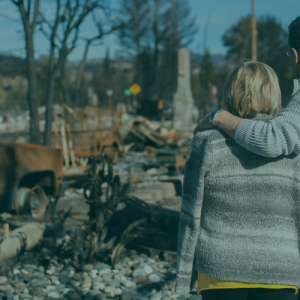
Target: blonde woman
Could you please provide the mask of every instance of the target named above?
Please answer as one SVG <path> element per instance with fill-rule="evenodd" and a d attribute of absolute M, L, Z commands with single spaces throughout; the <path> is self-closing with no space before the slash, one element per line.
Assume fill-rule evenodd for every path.
<path fill-rule="evenodd" d="M 198 293 L 201 293 L 203 300 L 219 299 L 224 300 L 256 300 L 260 299 L 285 300 L 297 299 L 297 293 L 300 281 L 299 233 L 300 229 L 300 157 L 293 154 L 285 157 L 269 158 L 252 153 L 234 142 L 236 141 L 218 128 L 198 132 L 194 137 L 189 148 L 186 161 L 178 240 L 177 277 L 175 291 L 181 295 L 190 292 L 191 277 L 193 264 L 198 272 Z M 234 70 L 225 83 L 223 92 L 226 109 L 232 114 L 241 118 L 268 122 L 281 111 L 281 95 L 277 76 L 269 66 L 255 62 L 247 62 Z"/>

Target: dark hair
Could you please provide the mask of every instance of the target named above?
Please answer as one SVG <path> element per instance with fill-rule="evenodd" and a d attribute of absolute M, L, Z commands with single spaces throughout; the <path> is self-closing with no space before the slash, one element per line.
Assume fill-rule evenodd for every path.
<path fill-rule="evenodd" d="M 299 15 L 296 19 L 291 22 L 288 28 L 289 30 L 288 43 L 290 47 L 296 49 L 294 50 L 300 51 L 300 18 Z"/>

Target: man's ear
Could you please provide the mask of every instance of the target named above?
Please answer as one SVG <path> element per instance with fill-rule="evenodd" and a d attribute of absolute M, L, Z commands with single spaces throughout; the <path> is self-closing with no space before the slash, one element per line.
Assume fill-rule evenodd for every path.
<path fill-rule="evenodd" d="M 295 58 L 295 64 L 297 65 L 299 61 L 299 57 L 298 52 L 294 49 L 296 48 L 292 48 L 293 53 Z"/>

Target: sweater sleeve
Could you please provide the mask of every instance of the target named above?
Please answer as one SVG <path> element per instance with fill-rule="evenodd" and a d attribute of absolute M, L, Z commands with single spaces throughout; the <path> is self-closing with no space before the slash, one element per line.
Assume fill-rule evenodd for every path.
<path fill-rule="evenodd" d="M 201 133 L 198 133 L 193 139 L 189 148 L 187 155 L 185 166 L 182 200 L 179 225 L 177 252 L 177 275 L 175 288 L 175 292 L 179 294 L 185 294 L 190 292 L 191 286 L 190 288 L 191 282 L 195 250 L 200 231 L 200 220 L 204 189 L 204 180 L 205 168 L 204 164 L 205 160 L 205 142 L 201 137 Z"/>
<path fill-rule="evenodd" d="M 293 96 L 287 107 L 277 116 L 267 123 L 260 121 L 254 121 L 246 119 L 242 120 L 237 127 L 235 139 L 238 144 L 250 151 L 262 156 L 271 157 L 276 157 L 282 155 L 290 155 L 291 153 L 300 154 L 300 91 L 298 90 Z"/>

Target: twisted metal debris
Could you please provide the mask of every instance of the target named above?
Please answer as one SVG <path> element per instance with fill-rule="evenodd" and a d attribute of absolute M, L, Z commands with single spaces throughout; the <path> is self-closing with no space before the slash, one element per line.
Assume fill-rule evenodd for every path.
<path fill-rule="evenodd" d="M 83 226 L 77 230 L 73 242 L 73 263 L 76 268 L 81 269 L 84 264 L 88 263 L 92 263 L 98 260 L 103 260 L 105 257 L 110 256 L 111 264 L 115 265 L 122 250 L 128 242 L 135 238 L 139 238 L 149 234 L 157 233 L 156 224 L 156 217 L 152 208 L 145 202 L 133 196 L 125 195 L 130 185 L 126 184 L 121 188 L 120 177 L 117 175 L 113 176 L 113 158 L 115 154 L 115 147 L 106 145 L 108 146 L 104 146 L 99 157 L 90 156 L 89 161 L 89 180 L 83 185 L 86 202 L 90 206 L 89 215 L 89 221 Z M 138 203 L 143 205 L 150 211 L 150 219 L 142 218 L 132 223 L 122 232 L 120 232 L 116 235 L 109 237 L 109 228 L 108 223 L 117 212 L 129 203 Z M 110 150 L 110 155 L 106 160 L 105 155 L 108 147 Z"/>

